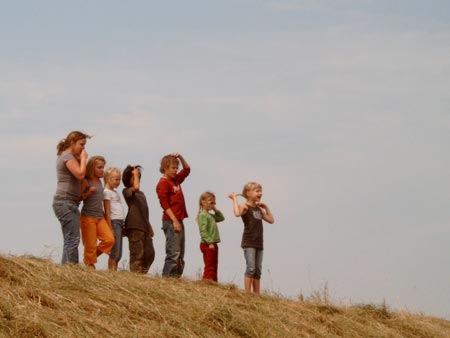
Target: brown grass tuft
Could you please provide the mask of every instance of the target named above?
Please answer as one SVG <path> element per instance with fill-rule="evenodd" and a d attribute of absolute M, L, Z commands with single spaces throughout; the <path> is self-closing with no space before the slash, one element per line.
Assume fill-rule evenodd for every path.
<path fill-rule="evenodd" d="M 0 337 L 172 337 L 249 337 L 367 337 L 450 338 L 450 321 L 409 313 L 398 313 L 389 311 L 386 306 L 362 305 L 339 307 L 323 300 L 294 301 L 277 296 L 246 294 L 233 285 L 228 285 L 139 275 L 127 272 L 93 271 L 77 266 L 65 266 L 57 265 L 48 260 L 31 257 L 0 257 Z"/>

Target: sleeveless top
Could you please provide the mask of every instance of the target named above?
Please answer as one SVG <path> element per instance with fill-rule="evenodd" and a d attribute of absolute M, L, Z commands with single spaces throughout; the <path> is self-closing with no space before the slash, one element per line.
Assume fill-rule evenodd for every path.
<path fill-rule="evenodd" d="M 84 217 L 85 216 L 96 218 L 104 218 L 103 205 L 103 192 L 104 188 L 102 184 L 92 184 L 88 179 L 88 185 L 87 189 L 93 186 L 96 188 L 96 191 L 86 199 L 83 202 L 81 213 Z"/>
<path fill-rule="evenodd" d="M 251 247 L 249 248 L 263 249 L 263 234 L 262 211 L 257 207 L 248 206 L 247 213 L 241 216 L 244 223 L 244 230 L 242 238 L 241 247 L 246 248 Z"/>

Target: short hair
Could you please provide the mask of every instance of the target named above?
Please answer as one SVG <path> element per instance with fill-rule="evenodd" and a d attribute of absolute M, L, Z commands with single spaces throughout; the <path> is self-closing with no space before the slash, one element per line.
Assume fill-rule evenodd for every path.
<path fill-rule="evenodd" d="M 164 174 L 166 169 L 169 168 L 170 165 L 176 163 L 178 167 L 179 166 L 179 162 L 178 158 L 174 156 L 169 154 L 170 155 L 165 155 L 161 160 L 160 173 Z"/>
<path fill-rule="evenodd" d="M 79 131 L 72 131 L 67 135 L 65 139 L 63 139 L 58 143 L 56 148 L 57 150 L 57 155 L 61 155 L 61 153 L 71 146 L 71 145 L 79 140 L 83 139 L 87 139 L 91 138 L 91 136 Z"/>
<path fill-rule="evenodd" d="M 104 173 L 104 180 L 107 184 L 113 175 L 114 174 L 118 174 L 120 178 L 121 174 L 121 172 L 119 168 L 114 167 L 110 167 L 106 169 Z"/>
<path fill-rule="evenodd" d="M 253 189 L 258 188 L 262 189 L 262 185 L 256 182 L 248 182 L 244 187 L 242 192 L 242 196 L 247 199 L 248 199 L 248 192 Z"/>
<path fill-rule="evenodd" d="M 139 178 L 141 178 L 141 171 L 142 167 L 140 165 L 130 166 L 132 165 L 127 165 L 122 174 L 122 181 L 125 187 L 127 188 L 131 187 L 131 179 L 133 175 L 133 170 L 136 168 L 138 168 L 139 172 Z"/>
<path fill-rule="evenodd" d="M 102 156 L 96 155 L 98 156 L 93 156 L 89 159 L 87 164 L 86 167 L 86 172 L 85 177 L 89 178 L 93 178 L 94 174 L 95 165 L 97 161 L 100 162 L 104 162 L 102 163 L 106 164 L 106 161 L 104 157 Z"/>

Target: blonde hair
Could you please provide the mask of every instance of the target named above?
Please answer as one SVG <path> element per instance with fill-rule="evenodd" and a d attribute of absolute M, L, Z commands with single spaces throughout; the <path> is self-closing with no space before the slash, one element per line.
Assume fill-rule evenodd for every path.
<path fill-rule="evenodd" d="M 199 198 L 199 209 L 198 214 L 200 214 L 202 210 L 202 202 L 207 200 L 211 198 L 215 198 L 215 194 L 209 191 L 206 191 L 202 193 Z"/>
<path fill-rule="evenodd" d="M 104 179 L 105 185 L 109 182 L 113 175 L 114 174 L 115 174 L 119 175 L 119 179 L 121 175 L 121 172 L 119 168 L 113 167 L 108 167 L 104 172 Z"/>
<path fill-rule="evenodd" d="M 96 162 L 103 162 L 103 164 L 106 164 L 106 161 L 104 157 L 102 156 L 98 156 L 98 155 L 90 158 L 86 166 L 86 178 L 88 178 L 92 179 L 94 176 L 94 171 Z"/>
<path fill-rule="evenodd" d="M 171 166 L 169 165 L 175 164 L 178 166 L 179 166 L 179 162 L 178 158 L 170 154 L 169 155 L 165 155 L 161 160 L 160 165 L 160 173 L 164 174 L 166 169 L 167 169 Z"/>
<path fill-rule="evenodd" d="M 92 137 L 88 135 L 79 131 L 73 131 L 68 134 L 66 138 L 61 140 L 57 145 L 56 150 L 57 148 L 57 155 L 61 155 L 61 153 L 67 149 L 74 143 L 82 139 L 89 139 Z"/>
<path fill-rule="evenodd" d="M 248 199 L 248 192 L 255 189 L 256 188 L 262 189 L 262 185 L 256 182 L 248 182 L 243 188 L 241 196 L 242 196 L 247 199 Z"/>

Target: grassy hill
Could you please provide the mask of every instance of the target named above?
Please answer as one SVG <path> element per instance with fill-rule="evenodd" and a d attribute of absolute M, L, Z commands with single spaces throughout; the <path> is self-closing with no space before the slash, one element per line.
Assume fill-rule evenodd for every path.
<path fill-rule="evenodd" d="M 61 266 L 47 260 L 30 257 L 0 257 L 0 337 L 185 337 L 385 337 L 450 338 L 450 322 L 427 316 L 402 312 L 391 312 L 385 306 L 363 305 L 340 307 L 323 301 L 301 300 L 295 301 L 275 296 L 246 294 L 232 285 L 219 285 L 197 281 L 178 280 L 133 274 L 128 272 L 95 271 L 76 266 Z"/>

